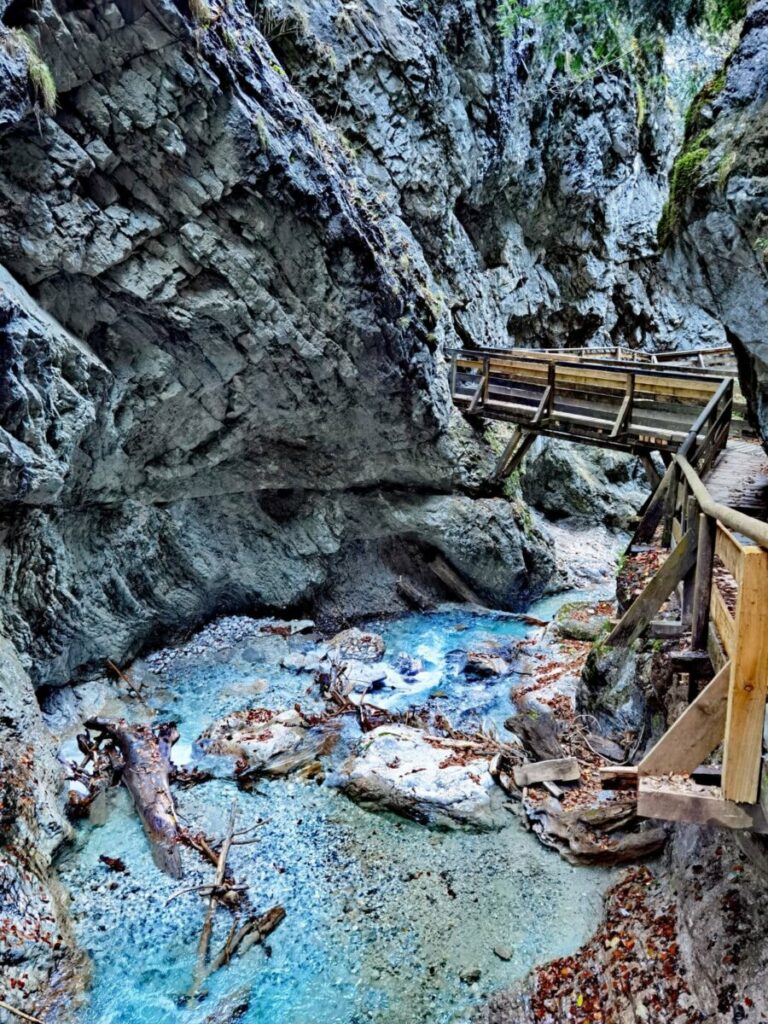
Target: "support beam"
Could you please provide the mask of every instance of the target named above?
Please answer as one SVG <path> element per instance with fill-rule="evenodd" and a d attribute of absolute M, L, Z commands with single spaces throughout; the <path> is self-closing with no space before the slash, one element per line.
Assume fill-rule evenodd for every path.
<path fill-rule="evenodd" d="M 500 480 L 508 475 L 508 465 L 521 438 L 523 432 L 521 426 L 516 426 L 497 463 L 494 475 L 494 480 Z"/>
<path fill-rule="evenodd" d="M 631 416 L 634 393 L 635 378 L 634 373 L 628 372 L 626 379 L 626 393 L 623 399 L 615 421 L 611 430 L 610 437 L 614 438 L 620 435 L 624 431 L 625 427 Z"/>
<path fill-rule="evenodd" d="M 649 776 L 681 773 L 690 774 L 703 762 L 722 741 L 724 734 L 731 666 L 729 661 L 664 734 L 638 766 L 638 774 Z"/>
<path fill-rule="evenodd" d="M 697 531 L 692 529 L 682 537 L 680 542 L 642 592 L 609 635 L 606 641 L 608 646 L 628 645 L 641 635 L 677 585 L 695 564 L 697 545 Z"/>
<path fill-rule="evenodd" d="M 471 414 L 475 412 L 479 403 L 485 387 L 485 379 L 483 376 L 479 382 L 476 390 L 471 399 L 467 412 Z"/>
<path fill-rule="evenodd" d="M 650 486 L 653 492 L 656 490 L 661 482 L 661 478 L 658 472 L 651 456 L 649 453 L 642 453 L 639 457 L 644 469 Z"/>
<path fill-rule="evenodd" d="M 508 472 L 512 473 L 519 467 L 523 459 L 534 442 L 537 435 L 533 433 L 527 433 L 518 447 L 510 462 Z"/>
<path fill-rule="evenodd" d="M 642 518 L 633 536 L 627 551 L 633 546 L 647 542 L 652 539 L 661 520 L 664 511 L 666 495 L 672 483 L 673 467 L 671 464 L 667 469 L 664 476 L 642 512 Z"/>
<path fill-rule="evenodd" d="M 748 548 L 743 550 L 743 561 L 736 619 L 736 646 L 732 659 L 733 669 L 728 702 L 723 763 L 723 793 L 727 799 L 749 803 L 757 801 L 762 751 L 764 714 L 768 687 L 768 553 L 758 548 Z"/>
<path fill-rule="evenodd" d="M 684 788 L 676 786 L 674 780 L 663 783 L 656 779 L 641 778 L 638 791 L 638 815 L 645 817 L 674 821 L 691 822 L 708 826 L 722 826 L 734 829 L 745 829 L 765 835 L 768 831 L 768 823 L 759 804 L 740 804 L 723 798 L 717 787 L 698 787 L 688 782 Z"/>

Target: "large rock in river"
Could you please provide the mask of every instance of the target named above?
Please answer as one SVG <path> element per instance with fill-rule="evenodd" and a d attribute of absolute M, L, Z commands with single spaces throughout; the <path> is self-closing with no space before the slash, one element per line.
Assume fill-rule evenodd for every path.
<path fill-rule="evenodd" d="M 204 731 L 196 742 L 198 747 L 206 754 L 235 757 L 240 761 L 242 770 L 251 774 L 286 775 L 314 761 L 324 744 L 324 737 L 316 730 L 310 730 L 306 723 L 295 710 L 277 712 L 264 708 L 253 708 L 232 713 L 215 722 Z"/>
<path fill-rule="evenodd" d="M 346 794 L 361 804 L 386 809 L 427 824 L 444 827 L 463 826 L 480 829 L 500 828 L 507 821 L 507 813 L 503 808 L 503 794 L 490 775 L 488 758 L 451 745 L 449 741 L 403 725 L 387 725 L 378 728 L 363 738 L 357 750 L 341 767 L 339 785 Z"/>

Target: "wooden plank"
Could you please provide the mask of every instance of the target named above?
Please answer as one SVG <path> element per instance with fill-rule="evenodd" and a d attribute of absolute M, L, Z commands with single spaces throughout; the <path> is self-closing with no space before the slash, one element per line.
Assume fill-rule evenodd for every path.
<path fill-rule="evenodd" d="M 724 734 L 731 666 L 730 661 L 724 667 L 675 721 L 638 765 L 639 775 L 661 775 L 693 772 L 712 751 L 722 742 Z"/>
<path fill-rule="evenodd" d="M 630 415 L 631 411 L 634 389 L 634 378 L 631 373 L 627 375 L 627 392 L 623 400 L 610 434 L 611 437 L 615 437 L 622 433 L 626 422 Z"/>
<path fill-rule="evenodd" d="M 738 583 L 741 577 L 742 557 L 743 548 L 727 528 L 722 523 L 718 523 L 717 534 L 715 542 L 715 553 Z"/>
<path fill-rule="evenodd" d="M 644 817 L 675 821 L 690 822 L 706 826 L 722 826 L 734 829 L 746 829 L 763 834 L 768 833 L 768 824 L 759 804 L 740 804 L 724 798 L 718 787 L 689 785 L 685 788 L 676 787 L 673 781 L 667 784 L 660 784 L 656 779 L 644 778 L 639 782 L 637 813 Z"/>
<path fill-rule="evenodd" d="M 661 482 L 661 478 L 650 454 L 641 454 L 640 459 L 642 465 L 645 471 L 648 482 L 652 490 L 656 490 Z"/>
<path fill-rule="evenodd" d="M 580 780 L 580 769 L 578 761 L 573 756 L 530 763 L 514 767 L 513 774 L 515 784 L 520 788 L 547 781 L 552 782 L 571 782 Z"/>
<path fill-rule="evenodd" d="M 617 625 L 608 636 L 606 643 L 611 646 L 622 644 L 628 645 L 642 633 L 665 602 L 672 591 L 695 564 L 698 540 L 697 531 L 692 529 L 686 533 L 675 549 L 667 558 L 657 573 L 649 582 L 641 594 L 633 603 Z"/>
<path fill-rule="evenodd" d="M 468 412 L 471 413 L 475 412 L 475 411 L 483 393 L 485 384 L 485 379 L 481 378 L 473 395 L 470 401 Z"/>
<path fill-rule="evenodd" d="M 681 636 L 685 631 L 685 626 L 681 621 L 671 620 L 653 620 L 647 628 L 646 633 L 649 638 L 666 639 L 674 639 Z"/>
<path fill-rule="evenodd" d="M 728 799 L 750 803 L 757 799 L 762 749 L 763 723 L 768 685 L 768 552 L 760 550 L 746 550 L 743 555 L 741 584 L 737 603 L 736 624 L 737 645 L 732 657 L 733 669 L 729 695 L 723 763 L 723 794 Z"/>
<path fill-rule="evenodd" d="M 509 462 L 522 436 L 522 429 L 518 426 L 516 426 L 497 463 L 494 475 L 495 480 L 502 480 L 507 474 L 506 470 Z"/>
<path fill-rule="evenodd" d="M 715 535 L 717 528 L 716 521 L 700 512 L 698 523 L 698 545 L 695 575 L 691 627 L 691 646 L 694 651 L 706 648 L 710 612 Z"/>
<path fill-rule="evenodd" d="M 711 591 L 710 616 L 721 643 L 727 655 L 732 658 L 735 653 L 735 644 L 736 629 L 735 622 L 718 588 L 714 585 Z"/>

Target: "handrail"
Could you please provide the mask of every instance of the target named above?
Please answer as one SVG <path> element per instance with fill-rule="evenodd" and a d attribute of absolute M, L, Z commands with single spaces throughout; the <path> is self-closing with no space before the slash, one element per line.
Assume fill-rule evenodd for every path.
<path fill-rule="evenodd" d="M 691 427 L 687 436 L 678 450 L 677 455 L 686 457 L 696 443 L 699 435 L 704 425 L 713 413 L 716 412 L 721 400 L 734 389 L 732 379 L 724 379 L 715 393 L 699 415 Z"/>
<path fill-rule="evenodd" d="M 758 545 L 768 549 L 768 524 L 716 502 L 711 497 L 705 485 L 684 455 L 677 454 L 675 460 L 686 478 L 688 484 L 702 511 L 706 515 L 721 522 L 730 529 L 747 537 Z"/>
<path fill-rule="evenodd" d="M 563 360 L 547 358 L 530 352 L 524 353 L 512 353 L 508 350 L 448 350 L 453 360 L 483 363 L 487 360 L 510 361 L 544 365 L 555 365 L 570 369 L 576 367 L 586 370 L 593 370 L 620 375 L 630 372 L 643 376 L 664 379 L 677 379 L 689 381 L 699 381 L 712 384 L 714 379 L 719 379 L 718 374 L 702 372 L 703 368 L 698 367 L 690 370 L 674 367 L 663 369 L 651 364 L 629 364 L 625 363 L 620 366 L 612 366 L 600 361 L 592 362 L 581 359 Z"/>

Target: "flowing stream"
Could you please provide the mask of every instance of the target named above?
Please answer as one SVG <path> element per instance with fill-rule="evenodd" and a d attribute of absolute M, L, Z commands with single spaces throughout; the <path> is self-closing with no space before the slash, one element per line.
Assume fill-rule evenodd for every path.
<path fill-rule="evenodd" d="M 512 812 L 507 826 L 495 832 L 439 831 L 390 815 L 363 810 L 330 785 L 286 779 L 260 782 L 256 793 L 241 792 L 231 780 L 231 765 L 217 760 L 219 779 L 175 793 L 181 819 L 215 836 L 223 832 L 233 799 L 242 825 L 267 818 L 256 844 L 234 848 L 230 863 L 236 878 L 247 880 L 254 903 L 262 909 L 281 903 L 287 918 L 268 940 L 211 977 L 205 999 L 186 1001 L 206 902 L 193 892 L 168 900 L 179 888 L 209 881 L 213 872 L 194 852 L 184 849 L 185 878 L 180 884 L 155 869 L 142 829 L 125 790 L 111 790 L 105 824 L 79 826 L 76 841 L 59 862 L 59 876 L 71 894 L 71 913 L 77 938 L 92 959 L 94 976 L 78 1019 L 84 1024 L 219 1024 L 236 1019 L 251 1024 L 440 1024 L 470 1021 L 474 1006 L 492 991 L 512 985 L 539 962 L 574 951 L 595 928 L 610 871 L 571 867 L 524 830 Z M 255 632 L 256 620 L 230 619 L 214 624 L 181 647 L 153 655 L 133 667 L 159 717 L 177 720 L 181 736 L 173 754 L 179 762 L 199 761 L 193 741 L 209 723 L 229 711 L 249 706 L 318 708 L 310 674 L 279 667 L 282 656 L 311 646 L 307 636 L 282 637 Z M 368 624 L 387 641 L 388 687 L 375 695 L 375 703 L 392 709 L 435 702 L 455 725 L 494 724 L 499 729 L 512 710 L 509 678 L 471 682 L 460 671 L 461 653 L 476 648 L 505 650 L 530 628 L 511 618 L 448 606 L 438 611 Z M 73 728 L 66 729 L 66 702 L 93 705 L 95 683 L 79 694 L 65 696 L 49 718 L 62 737 L 64 756 L 75 758 Z M 147 717 L 138 703 L 116 697 L 102 689 L 103 713 Z M 399 651 L 421 660 L 421 670 L 407 681 L 395 670 Z M 356 725 L 350 720 L 331 760 L 343 757 L 356 738 Z M 212 949 L 224 942 L 229 916 L 220 910 Z M 127 873 L 110 872 L 98 858 L 103 854 L 124 860 Z M 532 614 L 549 616 L 568 594 L 532 607 Z"/>

